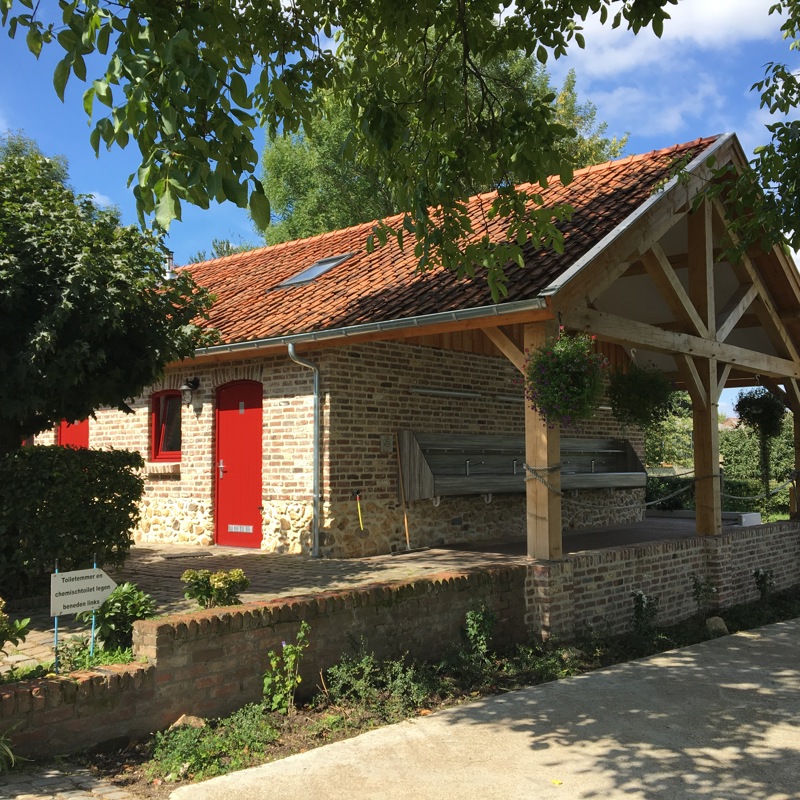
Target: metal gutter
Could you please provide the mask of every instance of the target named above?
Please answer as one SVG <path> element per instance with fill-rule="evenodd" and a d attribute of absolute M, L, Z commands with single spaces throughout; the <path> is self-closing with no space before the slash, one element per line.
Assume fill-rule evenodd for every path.
<path fill-rule="evenodd" d="M 544 298 L 538 296 L 527 300 L 432 314 L 343 327 L 312 332 L 292 334 L 200 348 L 195 353 L 195 357 L 281 346 L 289 346 L 304 343 L 319 342 L 368 334 L 414 328 L 420 328 L 447 322 L 455 322 L 486 317 L 501 317 L 523 311 L 531 311 L 547 309 L 548 305 Z"/>
<path fill-rule="evenodd" d="M 665 185 L 662 191 L 650 197 L 599 242 L 588 251 L 569 268 L 540 292 L 540 296 L 551 296 L 560 290 L 591 262 L 638 222 L 655 204 L 659 202 L 677 186 L 679 182 L 678 176 L 674 176 Z M 697 156 L 686 166 L 685 171 L 689 172 L 700 165 L 724 145 L 736 136 L 733 132 L 720 135 L 716 141 Z"/>
<path fill-rule="evenodd" d="M 313 412 L 313 476 L 312 519 L 312 557 L 319 558 L 319 527 L 320 505 L 320 458 L 321 442 L 320 395 L 320 372 L 318 366 L 296 354 L 293 343 L 288 343 L 288 354 L 291 360 L 297 364 L 313 371 L 313 393 L 314 397 Z"/>

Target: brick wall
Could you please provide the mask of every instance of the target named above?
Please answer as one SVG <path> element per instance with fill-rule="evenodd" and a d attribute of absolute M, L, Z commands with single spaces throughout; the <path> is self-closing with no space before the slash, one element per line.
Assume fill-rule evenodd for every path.
<path fill-rule="evenodd" d="M 71 752 L 108 741 L 138 737 L 167 726 L 183 713 L 217 716 L 260 698 L 268 651 L 293 638 L 303 619 L 311 625 L 310 646 L 302 666 L 305 690 L 314 691 L 320 671 L 350 651 L 349 639 L 362 640 L 380 656 L 399 656 L 406 652 L 416 658 L 431 660 L 461 640 L 465 613 L 483 601 L 498 614 L 497 641 L 523 642 L 530 632 L 567 638 L 586 623 L 620 632 L 629 626 L 632 608 L 630 592 L 638 589 L 660 598 L 659 624 L 675 623 L 695 613 L 691 591 L 691 574 L 707 578 L 718 587 L 720 603 L 728 604 L 758 597 L 752 575 L 755 568 L 773 569 L 778 589 L 800 583 L 800 523 L 789 522 L 729 531 L 718 537 L 700 537 L 576 554 L 557 562 L 538 561 L 511 567 L 487 567 L 456 574 L 444 574 L 410 582 L 367 586 L 344 592 L 333 592 L 135 623 L 134 654 L 150 663 L 113 666 L 60 678 L 0 686 L 0 733 L 10 731 L 12 743 L 21 755 L 44 756 Z"/>
<path fill-rule="evenodd" d="M 690 616 L 697 611 L 692 594 L 692 575 L 709 580 L 717 589 L 717 602 L 723 606 L 755 599 L 759 596 L 751 573 L 758 568 L 773 570 L 777 589 L 800 584 L 800 523 L 782 522 L 768 525 L 726 531 L 723 535 L 673 540 L 573 554 L 560 561 L 530 563 L 526 585 L 527 625 L 544 635 L 572 636 L 578 627 L 589 625 L 620 633 L 629 627 L 632 611 L 631 592 L 639 590 L 659 598 L 659 624 L 672 624 Z"/>
<path fill-rule="evenodd" d="M 407 518 L 411 546 L 513 538 L 525 536 L 525 495 L 494 496 L 490 505 L 481 497 L 444 497 L 436 508 L 429 500 L 409 503 L 405 519 L 399 501 L 394 431 L 402 427 L 430 433 L 524 434 L 524 403 L 520 376 L 506 359 L 394 342 L 379 342 L 303 353 L 321 369 L 323 427 L 321 555 L 332 557 L 368 556 L 406 548 L 405 522 Z M 191 406 L 181 408 L 182 445 L 180 462 L 147 462 L 145 490 L 136 540 L 207 545 L 214 543 L 215 396 L 219 386 L 242 379 L 263 383 L 263 549 L 283 553 L 311 552 L 313 465 L 313 374 L 285 356 L 253 359 L 233 359 L 221 365 L 193 365 L 187 361 L 131 404 L 133 414 L 102 408 L 90 423 L 90 446 L 133 449 L 150 458 L 150 394 L 176 388 L 195 375 L 201 381 Z M 631 519 L 631 498 L 621 494 L 609 501 L 607 494 L 579 504 L 568 500 L 568 527 L 577 528 Z M 588 438 L 625 436 L 607 411 L 600 411 L 596 419 L 580 428 L 565 430 L 563 435 Z M 478 392 L 478 398 L 457 398 L 414 394 L 414 388 Z M 641 452 L 642 439 L 634 436 L 634 446 Z M 354 496 L 360 492 L 361 520 Z"/>
<path fill-rule="evenodd" d="M 465 613 L 483 601 L 496 613 L 498 644 L 525 640 L 523 591 L 525 566 L 505 568 L 487 568 L 460 574 L 444 574 L 413 582 L 369 586 L 350 591 L 325 593 L 264 604 L 249 604 L 227 610 L 213 610 L 135 623 L 134 657 L 148 659 L 150 663 L 113 666 L 60 678 L 0 686 L 0 732 L 9 731 L 17 754 L 40 757 L 73 752 L 110 741 L 141 737 L 168 726 L 184 713 L 219 717 L 262 697 L 262 678 L 269 649 L 280 650 L 282 640 L 293 640 L 302 620 L 310 623 L 310 645 L 302 663 L 303 689 L 312 693 L 319 682 L 319 671 L 338 661 L 343 653 L 351 652 L 349 641 L 363 639 L 366 647 L 382 657 L 400 657 L 406 652 L 418 659 L 435 658 L 462 641 Z"/>

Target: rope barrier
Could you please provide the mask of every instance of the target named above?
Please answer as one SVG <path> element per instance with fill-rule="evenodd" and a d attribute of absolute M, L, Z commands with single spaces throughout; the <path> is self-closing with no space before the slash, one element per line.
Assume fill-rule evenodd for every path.
<path fill-rule="evenodd" d="M 608 510 L 614 510 L 640 508 L 645 508 L 662 503 L 690 490 L 694 484 L 702 480 L 717 479 L 721 476 L 712 474 L 702 477 L 697 477 L 685 486 L 663 497 L 641 503 L 637 503 L 610 507 L 604 507 Z M 534 467 L 524 462 L 524 467 L 527 473 L 525 480 L 536 480 L 555 494 L 564 498 L 565 494 L 563 490 L 554 486 L 542 476 L 561 470 L 561 463 L 545 467 Z M 789 479 L 779 486 L 769 492 L 753 496 L 736 496 L 721 491 L 721 497 L 738 500 L 757 500 L 766 499 L 780 492 L 795 481 L 798 473 L 793 473 Z M 588 502 L 580 502 L 571 500 L 572 505 L 589 507 L 594 504 Z M 682 473 L 667 477 L 683 477 L 694 473 L 693 469 Z"/>

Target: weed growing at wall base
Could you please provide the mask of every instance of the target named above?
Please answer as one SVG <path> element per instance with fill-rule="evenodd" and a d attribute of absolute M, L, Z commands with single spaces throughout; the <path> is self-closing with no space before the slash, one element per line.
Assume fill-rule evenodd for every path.
<path fill-rule="evenodd" d="M 295 693 L 302 680 L 299 674 L 300 663 L 305 649 L 309 646 L 308 635 L 310 627 L 306 621 L 302 621 L 296 636 L 296 644 L 283 642 L 281 652 L 269 651 L 268 655 L 270 666 L 263 676 L 263 691 L 265 703 L 269 709 L 286 715 L 295 708 Z"/>

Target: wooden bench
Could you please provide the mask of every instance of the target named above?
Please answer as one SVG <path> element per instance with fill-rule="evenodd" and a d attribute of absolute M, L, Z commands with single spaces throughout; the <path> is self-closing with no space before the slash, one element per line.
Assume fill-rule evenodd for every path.
<path fill-rule="evenodd" d="M 404 429 L 398 431 L 399 453 L 406 500 L 430 499 L 443 496 L 508 494 L 525 492 L 525 458 L 524 437 L 517 435 L 432 434 Z M 561 438 L 561 485 L 563 490 L 599 488 L 629 488 L 645 486 L 646 476 L 643 466 L 627 440 Z"/>

